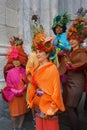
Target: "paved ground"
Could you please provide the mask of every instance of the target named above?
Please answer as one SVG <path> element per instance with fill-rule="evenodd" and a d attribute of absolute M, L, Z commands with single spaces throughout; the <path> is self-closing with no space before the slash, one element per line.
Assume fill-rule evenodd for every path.
<path fill-rule="evenodd" d="M 11 121 L 9 114 L 7 103 L 3 101 L 2 96 L 1 98 L 1 93 L 0 96 L 0 130 L 12 130 L 12 126 Z M 70 124 L 68 118 L 67 119 L 67 114 L 66 113 L 64 114 L 59 114 L 60 126 L 60 130 L 72 130 L 70 128 Z M 24 120 L 23 130 L 35 130 L 32 123 L 32 115 L 30 110 L 26 115 L 25 122 Z M 81 112 L 80 110 L 79 114 L 79 118 L 80 128 L 79 130 L 87 130 L 87 113 Z"/>

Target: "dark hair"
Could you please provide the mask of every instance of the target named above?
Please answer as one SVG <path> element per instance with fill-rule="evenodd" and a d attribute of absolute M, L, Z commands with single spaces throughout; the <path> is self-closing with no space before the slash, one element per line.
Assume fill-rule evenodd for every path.
<path fill-rule="evenodd" d="M 66 32 L 66 26 L 64 25 L 65 26 L 60 26 L 60 27 L 64 30 L 61 32 Z M 55 30 L 57 29 L 55 28 L 60 25 L 57 25 L 56 27 L 52 28 L 53 31 L 56 36 L 57 34 Z"/>

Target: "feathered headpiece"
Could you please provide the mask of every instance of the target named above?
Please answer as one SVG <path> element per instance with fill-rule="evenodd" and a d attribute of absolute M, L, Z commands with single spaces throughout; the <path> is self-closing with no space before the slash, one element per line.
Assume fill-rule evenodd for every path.
<path fill-rule="evenodd" d="M 86 9 L 82 7 L 80 7 L 76 13 L 78 17 L 83 17 L 85 21 L 84 22 L 84 26 L 82 31 L 85 38 L 87 38 L 87 9 Z"/>
<path fill-rule="evenodd" d="M 42 25 L 40 24 L 39 17 L 39 16 L 35 14 L 33 15 L 32 16 L 32 21 L 34 21 L 33 25 L 32 26 L 32 31 L 33 37 L 32 35 L 33 39 L 35 37 L 37 33 L 44 33 L 44 29 Z"/>
<path fill-rule="evenodd" d="M 76 39 L 80 42 L 79 43 L 83 42 L 84 38 L 83 30 L 84 26 L 84 18 L 80 17 L 76 17 L 78 18 L 74 18 L 76 19 L 74 20 L 72 25 L 70 27 L 68 31 L 67 38 L 68 40 L 72 39 Z"/>
<path fill-rule="evenodd" d="M 59 15 L 54 18 L 53 21 L 52 29 L 56 27 L 58 25 L 62 27 L 67 25 L 66 24 L 70 21 L 70 16 L 66 13 Z"/>
<path fill-rule="evenodd" d="M 53 51 L 53 47 L 54 48 L 51 42 L 52 42 L 53 38 L 54 37 L 46 37 L 45 32 L 44 34 L 44 29 L 42 25 L 38 23 L 38 15 L 33 15 L 32 18 L 33 21 L 34 19 L 34 23 L 32 27 L 33 36 L 32 43 L 32 48 L 36 50 L 36 49 L 48 52 Z"/>
<path fill-rule="evenodd" d="M 33 45 L 34 49 L 42 50 L 43 51 L 50 52 L 54 50 L 53 44 L 51 43 L 53 39 L 53 37 L 45 37 L 45 34 L 41 33 L 37 33 L 37 34 L 33 39 Z"/>
<path fill-rule="evenodd" d="M 26 67 L 27 59 L 27 55 L 24 51 L 23 46 L 23 41 L 20 37 L 16 37 L 14 36 L 10 38 L 9 41 L 11 45 L 10 49 L 9 50 L 7 56 L 8 61 L 11 62 L 15 59 L 18 59 L 24 67 L 25 65 Z"/>
<path fill-rule="evenodd" d="M 22 44 L 23 46 L 23 41 L 20 37 L 16 37 L 14 36 L 10 38 L 9 41 L 11 45 L 11 46 L 8 51 L 6 58 L 7 58 L 7 63 L 4 68 L 4 77 L 6 78 L 8 70 L 12 69 L 13 67 L 14 69 L 13 61 L 14 59 L 18 59 L 21 63 L 22 66 L 25 67 L 26 67 L 27 62 L 28 58 L 26 53 L 25 53 Z"/>
<path fill-rule="evenodd" d="M 16 37 L 14 36 L 10 38 L 9 41 L 9 42 L 11 46 L 15 46 L 15 48 L 17 48 L 19 50 L 23 50 L 23 41 L 20 36 Z"/>

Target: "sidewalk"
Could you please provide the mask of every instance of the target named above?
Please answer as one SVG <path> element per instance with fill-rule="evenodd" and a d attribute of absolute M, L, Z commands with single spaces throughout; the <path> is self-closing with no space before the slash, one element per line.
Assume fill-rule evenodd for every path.
<path fill-rule="evenodd" d="M 12 125 L 10 117 L 7 103 L 3 101 L 1 94 L 0 92 L 0 130 L 12 130 Z M 31 111 L 29 111 L 26 115 L 23 127 L 23 130 L 34 130 L 34 128 L 32 122 L 32 118 Z"/>
<path fill-rule="evenodd" d="M 12 130 L 12 126 L 10 117 L 8 109 L 7 103 L 3 101 L 1 94 L 0 95 L 0 130 Z M 70 127 L 69 119 L 67 118 L 67 114 L 66 113 L 64 114 L 59 114 L 60 126 L 60 130 L 71 130 Z M 32 123 L 32 115 L 30 110 L 26 115 L 23 127 L 23 130 L 35 130 Z M 79 113 L 79 114 L 80 129 L 78 130 L 87 130 L 87 113 Z"/>

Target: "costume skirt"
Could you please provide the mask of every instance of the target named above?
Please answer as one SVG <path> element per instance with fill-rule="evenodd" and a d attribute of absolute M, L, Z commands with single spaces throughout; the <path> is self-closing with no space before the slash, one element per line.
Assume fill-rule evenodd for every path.
<path fill-rule="evenodd" d="M 67 79 L 66 86 L 63 87 L 63 97 L 65 105 L 69 107 L 77 107 L 78 104 L 80 100 L 82 93 L 84 89 L 85 81 L 85 77 L 83 72 L 79 71 L 68 71 L 67 74 Z"/>
<path fill-rule="evenodd" d="M 42 118 L 37 115 L 36 118 L 36 130 L 59 130 L 59 126 L 58 117 L 54 118 Z"/>
<path fill-rule="evenodd" d="M 27 108 L 26 97 L 26 91 L 25 91 L 22 96 L 14 96 L 13 100 L 8 103 L 10 112 L 11 117 L 12 116 L 18 116 L 26 113 L 27 112 Z"/>

